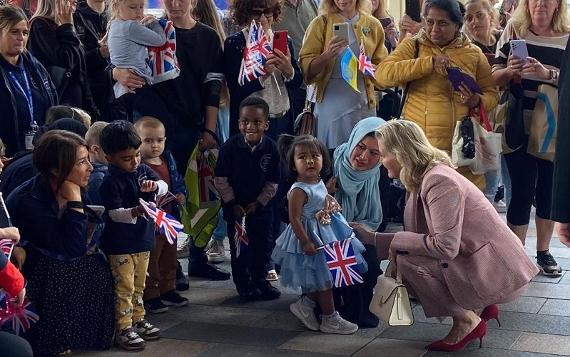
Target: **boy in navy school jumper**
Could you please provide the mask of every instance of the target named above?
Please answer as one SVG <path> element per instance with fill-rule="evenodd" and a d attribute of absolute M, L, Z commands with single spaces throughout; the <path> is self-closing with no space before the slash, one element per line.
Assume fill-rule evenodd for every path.
<path fill-rule="evenodd" d="M 143 162 L 156 172 L 159 177 L 168 184 L 169 190 L 174 196 L 175 200 L 165 205 L 162 209 L 180 220 L 180 212 L 179 205 L 185 205 L 187 190 L 183 178 L 178 172 L 174 158 L 170 152 L 165 151 L 166 135 L 165 127 L 159 119 L 149 116 L 144 116 L 136 121 L 135 127 L 142 141 L 141 154 Z M 144 295 L 145 306 L 147 311 L 153 313 L 159 313 L 167 311 L 169 306 L 181 307 L 188 304 L 188 299 L 179 295 L 176 291 L 177 245 L 168 243 L 167 237 L 157 232 L 155 242 L 155 248 L 151 251 L 149 260 L 148 273 Z"/>
<path fill-rule="evenodd" d="M 167 184 L 159 178 L 151 168 L 141 163 L 140 148 L 142 142 L 133 125 L 126 121 L 116 121 L 106 125 L 101 134 L 100 141 L 108 163 L 108 171 L 100 187 L 100 195 L 107 212 L 105 226 L 101 239 L 101 247 L 107 255 L 115 281 L 115 313 L 117 329 L 116 341 L 119 346 L 128 350 L 142 350 L 145 346 L 145 340 L 158 339 L 160 330 L 146 321 L 143 300 L 143 295 L 150 251 L 154 248 L 155 234 L 154 222 L 144 216 L 144 209 L 140 206 L 139 198 L 153 202 L 155 194 L 164 195 L 168 189 Z"/>
<path fill-rule="evenodd" d="M 221 196 L 230 244 L 232 273 L 237 292 L 244 301 L 258 300 L 270 300 L 278 298 L 281 293 L 266 280 L 267 267 L 271 254 L 271 247 L 269 243 L 271 238 L 273 209 L 270 203 L 276 192 L 279 179 L 279 159 L 275 141 L 264 135 L 269 126 L 268 116 L 269 110 L 268 104 L 262 99 L 257 97 L 247 97 L 240 105 L 239 132 L 222 145 L 216 167 L 214 183 Z M 234 241 L 235 229 L 235 222 L 241 222 L 243 216 L 246 216 L 246 230 L 250 242 L 248 247 L 241 250 L 240 256 L 236 258 L 236 245 Z"/>

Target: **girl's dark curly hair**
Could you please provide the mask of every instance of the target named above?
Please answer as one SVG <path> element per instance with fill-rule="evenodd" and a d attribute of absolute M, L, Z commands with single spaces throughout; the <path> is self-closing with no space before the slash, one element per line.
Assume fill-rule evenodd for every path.
<path fill-rule="evenodd" d="M 273 18 L 276 23 L 281 19 L 282 8 L 284 0 L 229 0 L 229 9 L 231 17 L 236 25 L 244 27 L 250 25 L 251 21 L 251 11 L 255 8 L 265 9 L 268 8 L 273 8 L 274 12 Z"/>

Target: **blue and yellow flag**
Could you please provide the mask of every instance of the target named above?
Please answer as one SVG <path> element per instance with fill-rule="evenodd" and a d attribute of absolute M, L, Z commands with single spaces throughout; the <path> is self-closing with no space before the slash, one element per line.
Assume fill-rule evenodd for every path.
<path fill-rule="evenodd" d="M 357 82 L 358 65 L 358 61 L 351 49 L 347 47 L 347 48 L 342 54 L 340 63 L 341 69 L 341 74 L 343 78 L 355 91 L 360 92 L 358 89 Z"/>

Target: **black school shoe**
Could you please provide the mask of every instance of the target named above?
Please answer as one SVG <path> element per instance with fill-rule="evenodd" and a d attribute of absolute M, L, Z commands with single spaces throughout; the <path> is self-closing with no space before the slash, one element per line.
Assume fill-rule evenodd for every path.
<path fill-rule="evenodd" d="M 189 264 L 189 269 L 188 274 L 189 276 L 205 278 L 213 280 L 217 280 L 221 281 L 230 279 L 230 273 L 216 266 L 201 262 L 194 262 Z"/>
<path fill-rule="evenodd" d="M 163 313 L 167 311 L 168 311 L 169 308 L 161 301 L 161 298 L 156 298 L 146 301 L 145 302 L 145 311 L 146 311 L 153 314 Z"/>
<path fill-rule="evenodd" d="M 236 289 L 242 302 L 247 302 L 259 300 L 261 297 L 261 291 L 257 288 L 251 283 L 249 283 L 249 284 L 241 286 L 236 286 Z"/>
<path fill-rule="evenodd" d="M 161 294 L 160 300 L 161 299 L 163 304 L 167 306 L 171 306 L 180 307 L 188 305 L 189 301 L 188 299 L 179 295 L 175 290 L 171 290 L 162 295 Z"/>
<path fill-rule="evenodd" d="M 260 292 L 259 300 L 273 300 L 278 299 L 281 295 L 281 294 L 280 290 L 273 286 L 272 285 L 269 281 L 265 281 L 265 280 L 255 285 L 257 286 L 256 287 Z"/>

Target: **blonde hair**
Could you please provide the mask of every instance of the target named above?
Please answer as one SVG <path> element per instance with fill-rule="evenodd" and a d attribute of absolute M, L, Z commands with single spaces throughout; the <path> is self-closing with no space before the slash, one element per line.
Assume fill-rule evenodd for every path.
<path fill-rule="evenodd" d="M 143 128 L 148 128 L 157 129 L 162 128 L 165 132 L 165 127 L 163 123 L 158 119 L 154 117 L 150 116 L 144 116 L 142 117 L 136 121 L 134 125 L 137 131 L 138 131 Z"/>
<path fill-rule="evenodd" d="M 512 24 L 517 34 L 522 37 L 526 36 L 532 24 L 531 18 L 528 5 L 529 0 L 520 0 L 518 5 L 511 19 L 509 20 Z M 554 33 L 566 33 L 570 32 L 570 28 L 567 15 L 567 5 L 566 0 L 558 0 L 559 3 L 558 7 L 554 12 L 551 23 Z"/>
<path fill-rule="evenodd" d="M 321 0 L 318 11 L 322 15 L 328 15 L 334 13 L 338 13 L 339 9 L 334 2 L 334 0 Z M 356 10 L 359 12 L 364 12 L 371 15 L 371 0 L 356 0 Z M 379 5 L 380 8 L 380 2 Z"/>
<path fill-rule="evenodd" d="M 78 115 L 79 119 L 80 123 L 81 122 L 88 128 L 91 126 L 92 120 L 91 116 L 84 110 L 80 108 L 75 107 L 71 107 L 72 111 L 76 113 Z"/>
<path fill-rule="evenodd" d="M 99 121 L 94 123 L 90 126 L 85 135 L 85 139 L 89 148 L 93 145 L 99 145 L 100 147 L 100 139 L 101 133 L 103 130 L 108 124 L 107 122 Z"/>
<path fill-rule="evenodd" d="M 193 0 L 194 5 L 192 11 L 192 17 L 197 20 L 209 26 L 215 30 L 219 37 L 222 49 L 223 49 L 225 38 L 226 40 L 226 34 L 219 15 L 215 7 L 213 0 Z"/>
<path fill-rule="evenodd" d="M 486 10 L 490 18 L 490 27 L 491 31 L 499 26 L 499 13 L 497 9 L 493 7 L 489 0 L 468 0 L 464 5 L 467 12 L 467 6 L 474 4 L 480 4 L 484 10 Z M 464 31 L 472 40 L 474 39 L 472 35 L 469 31 L 466 21 L 464 22 Z M 466 13 L 464 19 L 466 20 Z"/>
<path fill-rule="evenodd" d="M 386 0 L 378 0 L 378 6 L 376 10 L 371 14 L 378 19 L 383 18 L 390 17 L 390 15 L 388 11 L 387 12 L 387 7 L 385 3 Z"/>
<path fill-rule="evenodd" d="M 417 190 L 420 186 L 424 176 L 431 168 L 438 164 L 443 164 L 450 167 L 453 167 L 451 160 L 446 152 L 436 148 L 430 144 L 424 132 L 416 123 L 405 120 L 391 120 L 376 130 L 376 137 L 383 145 L 385 150 L 389 153 L 393 154 L 402 168 L 400 174 L 400 181 L 405 185 L 407 190 L 412 192 Z"/>
<path fill-rule="evenodd" d="M 58 1 L 56 0 L 38 0 L 36 11 L 34 13 L 32 17 L 32 20 L 37 17 L 45 17 L 50 19 L 55 20 L 55 16 L 56 8 L 55 1 Z"/>

